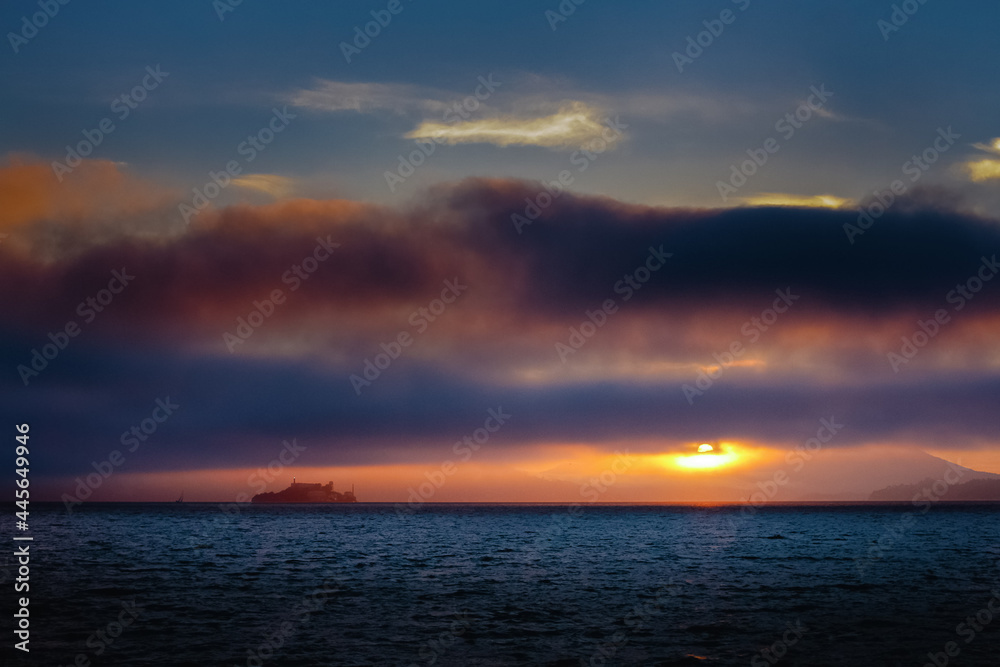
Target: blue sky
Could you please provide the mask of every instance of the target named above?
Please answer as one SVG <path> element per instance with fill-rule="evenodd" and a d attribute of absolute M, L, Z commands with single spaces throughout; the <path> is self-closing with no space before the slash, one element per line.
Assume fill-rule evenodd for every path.
<path fill-rule="evenodd" d="M 926 3 L 885 41 L 877 21 L 891 19 L 892 5 L 866 2 L 776 4 L 740 3 L 585 2 L 553 30 L 544 12 L 558 9 L 557 2 L 401 3 L 402 11 L 348 64 L 339 47 L 387 3 L 242 3 L 220 21 L 211 2 L 178 2 L 160 6 L 68 4 L 18 52 L 5 55 L 5 128 L 0 149 L 54 157 L 107 112 L 111 99 L 138 83 L 146 66 L 158 64 L 171 75 L 94 155 L 184 186 L 196 186 L 230 157 L 241 140 L 267 120 L 270 108 L 320 81 L 418 86 L 449 100 L 470 95 L 479 76 L 491 74 L 503 84 L 490 102 L 499 110 L 582 98 L 599 100 L 602 111 L 621 115 L 629 126 L 628 139 L 578 179 L 574 189 L 645 203 L 720 206 L 715 184 L 743 154 L 774 134 L 774 122 L 803 102 L 811 86 L 824 85 L 835 94 L 826 107 L 831 117 L 812 119 L 754 179 L 745 192 L 783 192 L 859 199 L 889 182 L 910 155 L 925 148 L 939 126 L 953 126 L 963 142 L 925 181 L 951 183 L 958 178 L 947 166 L 970 156 L 969 143 L 988 141 L 996 133 L 991 114 L 1000 99 L 992 19 L 1000 10 L 987 1 L 964 3 L 960 12 L 939 1 Z M 384 173 L 414 147 L 404 136 L 421 118 L 412 111 L 305 113 L 261 158 L 258 169 L 300 180 L 303 193 L 397 203 L 428 185 L 468 175 L 549 179 L 566 166 L 568 152 L 537 147 L 470 144 L 442 147 L 414 179 L 394 193 L 386 187 Z M 681 73 L 672 57 L 725 9 L 736 19 Z M 36 5 L 22 2 L 5 5 L 0 23 L 14 28 Z M 974 198 L 992 200 L 990 193 L 977 192 Z"/>

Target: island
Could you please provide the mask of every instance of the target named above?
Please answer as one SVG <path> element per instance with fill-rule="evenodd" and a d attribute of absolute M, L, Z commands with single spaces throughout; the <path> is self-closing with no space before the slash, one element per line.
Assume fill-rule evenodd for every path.
<path fill-rule="evenodd" d="M 334 491 L 332 481 L 324 485 L 317 483 L 298 483 L 293 480 L 292 484 L 287 488 L 279 492 L 268 492 L 255 495 L 251 498 L 251 503 L 352 503 L 357 502 L 352 485 L 351 491 L 339 492 Z"/>

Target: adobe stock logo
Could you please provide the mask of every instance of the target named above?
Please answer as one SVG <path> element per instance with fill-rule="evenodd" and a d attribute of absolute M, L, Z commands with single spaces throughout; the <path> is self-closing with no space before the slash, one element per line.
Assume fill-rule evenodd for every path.
<path fill-rule="evenodd" d="M 739 363 L 739 358 L 747 351 L 747 347 L 740 339 L 731 342 L 727 349 L 713 354 L 713 358 L 717 363 L 701 367 L 693 384 L 683 384 L 681 390 L 689 405 L 693 405 L 695 397 L 704 395 L 722 375 L 725 370 Z M 752 317 L 743 323 L 740 329 L 741 334 L 748 339 L 748 344 L 756 343 L 777 321 L 780 315 L 787 312 L 800 297 L 788 288 L 774 290 L 777 297 L 770 308 L 765 308 L 758 317 Z"/>
<path fill-rule="evenodd" d="M 225 331 L 222 335 L 222 339 L 230 353 L 235 353 L 237 346 L 245 342 L 270 318 L 274 315 L 278 308 L 286 302 L 288 295 L 281 289 L 274 289 L 262 300 L 252 302 L 253 308 L 247 315 L 236 318 L 235 334 Z M 281 275 L 282 283 L 290 286 L 289 292 L 296 292 L 304 282 L 310 278 L 341 244 L 332 242 L 332 234 L 325 237 L 318 237 L 311 253 L 292 266 Z"/>
<path fill-rule="evenodd" d="M 909 184 L 901 179 L 894 180 L 885 191 L 875 190 L 872 194 L 877 201 L 870 201 L 867 205 L 860 208 L 856 224 L 844 223 L 843 228 L 849 242 L 853 245 L 856 237 L 862 235 L 896 203 L 897 199 L 907 192 L 911 185 L 917 183 L 930 168 L 960 139 L 961 135 L 953 131 L 950 125 L 946 128 L 939 127 L 935 138 L 922 152 L 913 155 L 901 165 L 901 174 L 909 177 Z"/>
<path fill-rule="evenodd" d="M 893 4 L 891 13 L 888 20 L 884 19 L 880 19 L 875 23 L 882 35 L 884 41 L 888 41 L 891 34 L 899 31 L 909 20 L 914 15 L 918 12 L 922 5 L 926 4 L 927 0 L 905 0 L 900 4 Z"/>
<path fill-rule="evenodd" d="M 65 176 L 70 173 L 83 162 L 83 158 L 90 156 L 98 146 L 102 144 L 105 138 L 116 130 L 116 126 L 111 117 L 103 117 L 92 130 L 82 129 L 83 139 L 74 145 L 66 145 L 66 153 L 64 161 L 54 161 L 50 164 L 58 181 L 62 182 Z M 163 71 L 158 63 L 155 67 L 149 65 L 145 69 L 145 74 L 139 82 L 127 92 L 120 94 L 112 100 L 109 109 L 120 122 L 125 121 L 138 106 L 149 97 L 150 93 L 157 88 L 170 73 Z"/>
<path fill-rule="evenodd" d="M 452 451 L 459 459 L 458 463 L 451 459 L 446 460 L 435 470 L 425 472 L 426 481 L 421 482 L 417 487 L 408 487 L 408 494 L 406 506 L 397 502 L 394 506 L 397 517 L 412 514 L 423 506 L 447 481 L 452 476 L 458 472 L 460 463 L 469 461 L 513 416 L 504 412 L 501 405 L 495 410 L 491 408 L 487 410 L 487 416 L 481 426 L 454 443 Z"/>
<path fill-rule="evenodd" d="M 952 313 L 941 307 L 925 320 L 917 319 L 917 328 L 908 336 L 901 337 L 902 344 L 897 352 L 892 351 L 887 354 L 888 361 L 894 373 L 898 373 L 903 366 L 909 364 L 919 352 L 938 336 L 944 326 L 952 321 Z M 945 297 L 946 302 L 953 305 L 952 312 L 958 314 L 1000 271 L 1000 264 L 995 253 L 990 257 L 982 256 L 979 268 L 964 281 L 955 285 L 954 289 L 950 290 Z"/>
<path fill-rule="evenodd" d="M 380 10 L 371 10 L 370 14 L 373 19 L 364 24 L 364 28 L 355 25 L 353 39 L 351 43 L 343 41 L 338 45 L 348 64 L 352 63 L 352 57 L 360 54 L 362 50 L 368 47 L 376 37 L 380 35 L 383 29 L 388 27 L 395 16 L 403 12 L 405 8 L 399 0 L 389 0 L 385 8 Z"/>
<path fill-rule="evenodd" d="M 31 350 L 30 366 L 21 364 L 16 367 L 24 386 L 28 386 L 33 378 L 38 377 L 59 354 L 68 347 L 70 340 L 81 334 L 82 328 L 76 320 L 69 320 L 62 328 L 54 333 L 49 332 L 48 337 L 51 342 L 43 344 L 40 351 L 37 347 Z M 106 288 L 85 299 L 78 304 L 76 311 L 85 324 L 89 324 L 114 301 L 115 296 L 121 293 L 135 277 L 127 273 L 126 267 L 119 270 L 113 270 Z"/>
<path fill-rule="evenodd" d="M 25 45 L 38 34 L 39 30 L 48 25 L 50 19 L 54 18 L 59 12 L 62 5 L 68 4 L 70 0 L 40 0 L 37 4 L 42 11 L 35 12 L 30 18 L 26 15 L 21 18 L 21 30 L 17 33 L 8 31 L 7 38 L 15 54 L 19 52 L 20 48 Z"/>
<path fill-rule="evenodd" d="M 767 164 L 772 156 L 780 151 L 782 144 L 777 138 L 771 136 L 764 140 L 758 148 L 750 148 L 745 151 L 748 158 L 739 163 L 731 164 L 729 178 L 725 181 L 720 180 L 716 182 L 716 188 L 723 202 L 727 202 L 730 196 L 737 193 L 751 178 Z M 793 138 L 798 130 L 802 129 L 809 120 L 818 115 L 822 115 L 824 106 L 834 93 L 826 88 L 826 84 L 821 84 L 818 88 L 814 85 L 809 88 L 810 93 L 806 100 L 792 111 L 777 119 L 773 126 L 775 131 L 787 142 Z"/>
<path fill-rule="evenodd" d="M 395 193 L 398 186 L 402 185 L 423 165 L 427 162 L 434 153 L 437 146 L 447 142 L 444 130 L 439 128 L 428 137 L 417 138 L 414 142 L 415 148 L 406 155 L 398 154 L 398 165 L 394 171 L 385 170 L 383 175 L 390 192 Z M 443 123 L 453 125 L 470 118 L 503 83 L 494 79 L 494 75 L 491 73 L 486 76 L 479 76 L 477 85 L 472 94 L 446 108 L 442 116 Z"/>
<path fill-rule="evenodd" d="M 558 24 L 567 21 L 569 17 L 575 13 L 577 7 L 584 4 L 587 0 L 562 0 L 555 10 L 546 10 L 543 15 L 549 24 L 552 31 L 556 31 Z"/>
<path fill-rule="evenodd" d="M 72 513 L 73 506 L 82 504 L 86 500 L 110 478 L 117 469 L 124 465 L 127 457 L 120 449 L 111 450 L 105 460 L 90 462 L 95 472 L 88 474 L 84 477 L 77 477 L 73 496 L 64 492 L 61 497 L 68 513 Z M 181 407 L 167 396 L 155 400 L 153 409 L 146 418 L 122 433 L 119 441 L 123 447 L 128 447 L 128 453 L 134 453 Z"/>
<path fill-rule="evenodd" d="M 686 40 L 687 45 L 683 53 L 679 51 L 673 52 L 672 56 L 679 73 L 683 73 L 685 66 L 692 64 L 697 59 L 720 38 L 727 26 L 733 24 L 739 15 L 729 9 L 723 9 L 717 19 L 703 20 L 702 25 L 706 28 L 693 36 L 689 35 Z M 741 12 L 749 8 L 752 0 L 732 0 L 738 7 Z"/>
<path fill-rule="evenodd" d="M 185 224 L 189 224 L 192 217 L 209 206 L 233 181 L 238 176 L 242 174 L 244 166 L 254 161 L 276 138 L 285 129 L 289 126 L 291 120 L 297 118 L 297 114 L 290 113 L 285 105 L 281 110 L 272 107 L 272 117 L 256 133 L 248 135 L 245 140 L 240 142 L 235 149 L 237 154 L 243 158 L 243 166 L 238 159 L 228 160 L 220 171 L 208 171 L 209 179 L 200 187 L 192 188 L 192 197 L 189 202 L 181 202 L 178 206 L 178 211 L 181 215 Z"/>
<path fill-rule="evenodd" d="M 569 327 L 569 336 L 566 344 L 559 340 L 555 344 L 555 351 L 564 365 L 570 356 L 580 350 L 607 322 L 610 316 L 619 312 L 619 305 L 614 298 L 605 299 L 596 310 L 586 310 L 584 314 L 586 319 L 577 326 Z M 662 244 L 657 248 L 649 245 L 646 260 L 632 271 L 623 275 L 613 286 L 614 293 L 623 295 L 622 302 L 627 302 L 652 278 L 653 274 L 660 270 L 673 254 L 665 252 Z"/>
<path fill-rule="evenodd" d="M 415 330 L 415 334 L 411 334 L 407 329 L 400 330 L 388 343 L 380 342 L 381 352 L 376 353 L 373 357 L 365 358 L 361 374 L 353 374 L 348 377 L 357 397 L 361 395 L 363 389 L 371 386 L 403 353 L 405 348 L 409 348 L 414 343 L 416 335 L 422 334 L 445 312 L 449 305 L 454 303 L 469 287 L 459 282 L 459 277 L 453 279 L 444 281 L 440 296 L 430 301 L 427 306 L 418 308 L 409 315 L 408 322 Z"/>

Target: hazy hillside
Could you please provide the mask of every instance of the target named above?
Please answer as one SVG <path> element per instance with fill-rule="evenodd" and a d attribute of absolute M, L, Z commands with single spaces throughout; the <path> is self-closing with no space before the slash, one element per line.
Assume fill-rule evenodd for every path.
<path fill-rule="evenodd" d="M 868 500 L 875 501 L 902 501 L 911 502 L 915 497 L 930 498 L 952 501 L 1000 501 L 1000 479 L 975 479 L 957 484 L 943 489 L 942 484 L 938 481 L 938 488 L 934 489 L 935 479 L 928 478 L 919 483 L 890 486 L 873 492 Z"/>

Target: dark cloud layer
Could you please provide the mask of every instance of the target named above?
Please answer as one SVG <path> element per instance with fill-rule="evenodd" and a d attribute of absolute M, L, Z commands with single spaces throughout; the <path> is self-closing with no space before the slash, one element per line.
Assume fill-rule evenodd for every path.
<path fill-rule="evenodd" d="M 937 308 L 947 292 L 976 273 L 981 259 L 1000 252 L 1000 229 L 995 222 L 931 208 L 890 210 L 850 244 L 843 225 L 857 223 L 857 212 L 813 209 L 755 208 L 712 211 L 657 209 L 564 194 L 518 235 L 511 220 L 538 191 L 529 184 L 470 180 L 450 189 L 438 189 L 424 205 L 404 213 L 373 208 L 304 205 L 296 202 L 260 209 L 242 208 L 225 211 L 213 224 L 172 239 L 123 238 L 50 264 L 21 256 L 3 256 L 0 273 L 5 289 L 0 301 L 11 327 L 29 330 L 52 325 L 72 313 L 81 299 L 105 285 L 113 268 L 125 267 L 138 276 L 135 285 L 101 321 L 119 332 L 142 336 L 161 327 L 183 337 L 201 324 L 220 325 L 275 288 L 289 288 L 281 276 L 310 253 L 320 237 L 341 244 L 336 254 L 318 269 L 284 313 L 306 312 L 322 304 L 363 318 L 366 311 L 420 300 L 445 278 L 457 276 L 485 287 L 478 291 L 497 318 L 559 319 L 613 297 L 616 283 L 644 263 L 652 246 L 674 255 L 643 287 L 641 303 L 646 308 L 668 305 L 700 310 L 737 305 L 745 298 L 792 286 L 814 307 L 873 314 Z M 986 290 L 980 301 L 997 304 L 1000 290 Z"/>
<path fill-rule="evenodd" d="M 715 387 L 692 407 L 674 383 L 628 383 L 554 384 L 540 387 L 498 386 L 455 379 L 420 364 L 405 363 L 359 398 L 340 374 L 327 373 L 307 365 L 243 359 L 183 358 L 165 354 L 152 358 L 139 354 L 87 347 L 54 371 L 45 384 L 7 393 L 7 411 L 30 423 L 46 454 L 37 464 L 39 474 L 71 472 L 122 448 L 120 435 L 150 415 L 159 397 L 181 405 L 133 459 L 130 468 L 147 470 L 258 465 L 272 457 L 276 443 L 293 436 L 309 444 L 311 466 L 420 460 L 429 452 L 440 452 L 481 425 L 488 408 L 501 408 L 513 416 L 491 450 L 535 442 L 583 442 L 597 445 L 624 440 L 678 442 L 711 439 L 737 439 L 784 445 L 801 442 L 815 434 L 819 418 L 834 418 L 845 426 L 830 447 L 886 442 L 962 449 L 1000 437 L 1000 424 L 993 413 L 1000 382 L 996 377 L 942 377 L 931 383 L 830 386 L 730 380 Z"/>
<path fill-rule="evenodd" d="M 52 261 L 0 247 L 2 392 L 17 419 L 34 419 L 51 455 L 39 461 L 39 472 L 70 472 L 119 447 L 119 434 L 149 415 L 156 399 L 169 396 L 184 407 L 163 428 L 135 468 L 169 469 L 258 464 L 282 437 L 299 437 L 317 443 L 315 464 L 354 463 L 414 455 L 428 442 L 450 443 L 475 428 L 486 408 L 501 406 L 517 416 L 505 432 L 505 442 L 598 442 L 624 438 L 675 440 L 732 437 L 785 442 L 804 438 L 817 419 L 834 415 L 848 426 L 837 445 L 882 441 L 928 442 L 957 448 L 1000 436 L 993 409 L 1000 385 L 994 376 L 959 374 L 829 386 L 732 373 L 690 406 L 675 382 L 583 379 L 526 384 L 474 378 L 477 368 L 449 368 L 449 357 L 463 357 L 465 341 L 441 328 L 439 359 L 405 358 L 361 397 L 346 378 L 360 369 L 361 357 L 332 350 L 272 357 L 229 355 L 218 338 L 253 301 L 287 285 L 280 278 L 324 239 L 341 245 L 275 318 L 274 330 L 292 336 L 315 327 L 314 314 L 333 313 L 337 335 L 356 334 L 373 347 L 368 321 L 387 309 L 412 310 L 454 275 L 477 288 L 464 317 L 481 320 L 503 350 L 505 332 L 547 324 L 576 325 L 583 311 L 612 296 L 615 283 L 644 263 L 651 246 L 674 254 L 642 289 L 636 312 L 744 312 L 778 288 L 791 287 L 821 325 L 836 327 L 838 313 L 878 318 L 914 312 L 925 315 L 942 306 L 945 294 L 1000 249 L 1000 227 L 994 222 L 921 204 L 890 210 L 851 245 L 842 226 L 856 222 L 857 212 L 783 208 L 710 211 L 657 209 L 564 194 L 519 234 L 510 220 L 538 191 L 529 183 L 472 180 L 431 191 L 420 204 L 404 212 L 340 202 L 292 202 L 267 207 L 229 209 L 176 238 L 122 237 Z M 134 283 L 26 388 L 16 369 L 75 313 L 78 302 L 107 284 L 111 270 L 124 267 L 137 276 Z M 975 302 L 980 315 L 996 312 L 1000 289 L 984 289 Z"/>

